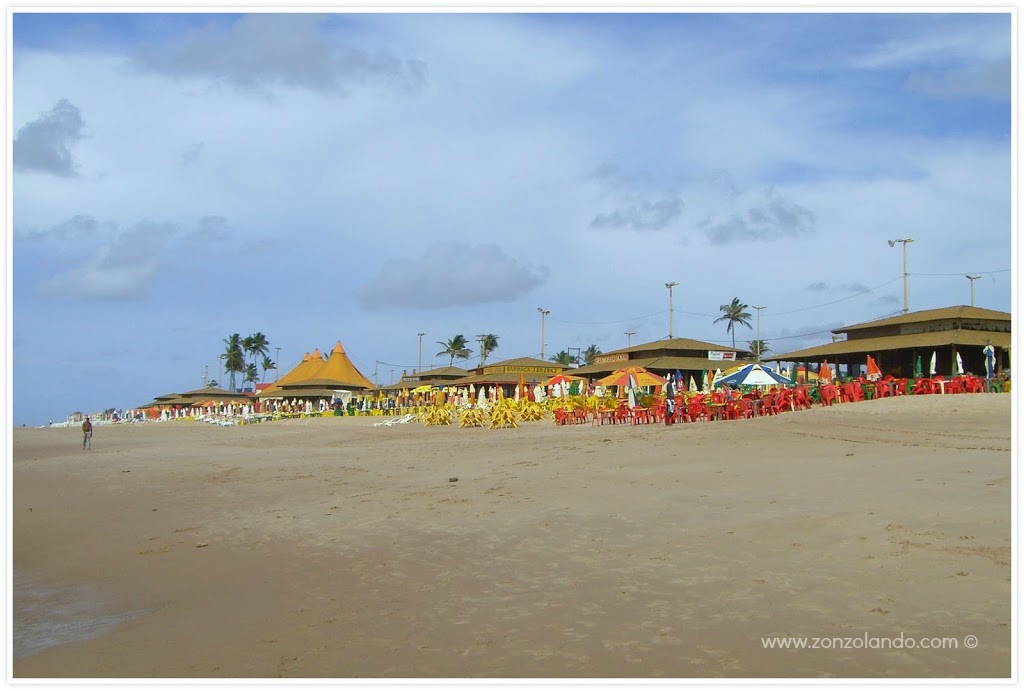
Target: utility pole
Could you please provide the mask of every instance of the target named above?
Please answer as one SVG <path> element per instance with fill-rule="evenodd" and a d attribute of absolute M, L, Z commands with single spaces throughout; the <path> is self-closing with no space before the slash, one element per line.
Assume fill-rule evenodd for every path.
<path fill-rule="evenodd" d="M 483 367 L 485 359 L 484 347 L 484 340 L 487 335 L 477 335 L 477 340 L 480 346 L 480 366 Z"/>
<path fill-rule="evenodd" d="M 280 360 L 280 354 L 281 350 L 280 346 L 275 348 L 276 353 L 275 368 L 275 384 L 279 378 Z"/>
<path fill-rule="evenodd" d="M 970 304 L 972 307 L 976 305 L 975 304 L 974 281 L 982 277 L 979 275 L 966 275 L 966 277 L 970 282 Z"/>
<path fill-rule="evenodd" d="M 545 317 L 550 314 L 550 310 L 545 310 L 539 306 L 537 310 L 541 315 L 541 348 L 540 359 L 543 360 L 544 358 L 544 348 L 545 344 L 544 335 L 544 327 Z"/>
<path fill-rule="evenodd" d="M 566 352 L 571 355 L 574 350 L 576 354 L 574 358 L 573 358 L 578 368 L 580 366 L 581 348 L 577 347 L 569 347 Z"/>
<path fill-rule="evenodd" d="M 896 243 L 902 243 L 903 247 L 903 264 L 904 302 L 903 313 L 905 314 L 909 311 L 908 298 L 908 282 L 907 261 L 907 244 L 914 241 L 908 238 L 904 239 L 887 240 L 890 247 L 894 247 Z"/>
<path fill-rule="evenodd" d="M 378 381 L 378 371 L 379 361 L 375 361 L 375 367 L 373 375 L 375 387 L 379 386 Z"/>
<path fill-rule="evenodd" d="M 422 372 L 422 339 L 425 333 L 418 333 L 419 344 L 418 353 L 418 366 L 417 373 Z"/>
<path fill-rule="evenodd" d="M 760 363 L 761 361 L 761 352 L 762 346 L 760 336 L 760 316 L 761 310 L 765 308 L 764 306 L 752 306 L 757 312 L 757 333 L 756 350 L 757 362 Z"/>
<path fill-rule="evenodd" d="M 204 364 L 203 369 L 204 367 L 203 376 L 203 383 L 204 389 L 206 385 L 208 380 L 208 372 L 209 366 Z"/>
<path fill-rule="evenodd" d="M 395 370 L 391 368 L 390 373 L 389 386 L 394 384 L 394 376 Z"/>
<path fill-rule="evenodd" d="M 664 283 L 669 292 L 669 325 L 668 338 L 673 339 L 673 305 L 672 301 L 673 293 L 672 288 L 679 285 L 677 282 Z"/>
<path fill-rule="evenodd" d="M 636 331 L 628 331 L 623 333 L 628 336 L 627 337 L 627 347 L 631 347 L 631 335 L 635 335 Z"/>

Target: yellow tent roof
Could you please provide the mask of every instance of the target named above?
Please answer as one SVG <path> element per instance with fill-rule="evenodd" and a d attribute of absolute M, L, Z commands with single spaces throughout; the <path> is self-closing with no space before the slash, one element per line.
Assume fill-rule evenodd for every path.
<path fill-rule="evenodd" d="M 307 352 L 300 363 L 294 368 L 280 378 L 275 382 L 276 386 L 282 386 L 288 384 L 307 380 L 313 378 L 324 364 L 318 349 L 312 354 Z"/>
<path fill-rule="evenodd" d="M 360 373 L 347 356 L 339 340 L 327 361 L 322 364 L 311 376 L 289 382 L 295 384 L 322 384 L 326 386 L 337 384 L 361 388 L 374 388 L 373 383 Z"/>

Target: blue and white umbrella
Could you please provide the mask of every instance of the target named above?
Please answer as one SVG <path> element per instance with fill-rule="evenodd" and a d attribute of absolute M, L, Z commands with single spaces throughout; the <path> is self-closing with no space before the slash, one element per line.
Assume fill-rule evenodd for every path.
<path fill-rule="evenodd" d="M 636 393 L 637 384 L 634 375 L 630 374 L 628 378 L 628 389 L 627 394 L 629 407 L 632 408 L 637 406 Z"/>
<path fill-rule="evenodd" d="M 728 375 L 715 380 L 714 385 L 719 386 L 727 383 L 730 387 L 748 386 L 761 386 L 788 385 L 790 381 L 766 366 L 756 363 L 751 363 Z"/>

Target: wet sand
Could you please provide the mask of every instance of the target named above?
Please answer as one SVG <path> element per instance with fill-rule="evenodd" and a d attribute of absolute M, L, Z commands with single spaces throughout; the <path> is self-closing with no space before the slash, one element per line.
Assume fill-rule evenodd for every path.
<path fill-rule="evenodd" d="M 378 677 L 405 678 L 1008 677 L 1010 673 L 1010 396 L 964 395 L 888 399 L 726 423 L 599 427 L 525 423 L 517 430 L 372 426 L 380 418 L 325 418 L 228 427 L 185 422 L 96 427 L 92 451 L 84 451 L 76 429 L 15 429 L 13 482 L 15 677 Z M 760 639 L 775 636 L 860 638 L 956 637 L 958 649 L 766 649 Z M 964 647 L 967 635 L 977 636 L 977 648 Z"/>

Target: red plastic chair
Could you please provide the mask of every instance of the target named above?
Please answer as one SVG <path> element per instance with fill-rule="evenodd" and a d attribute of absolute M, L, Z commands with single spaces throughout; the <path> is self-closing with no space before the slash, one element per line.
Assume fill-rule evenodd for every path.
<path fill-rule="evenodd" d="M 822 406 L 830 406 L 837 402 L 838 398 L 835 385 L 828 384 L 820 387 L 819 392 Z"/>
<path fill-rule="evenodd" d="M 707 405 L 701 400 L 694 398 L 689 403 L 686 408 L 688 421 L 707 421 L 710 415 L 710 411 Z"/>

